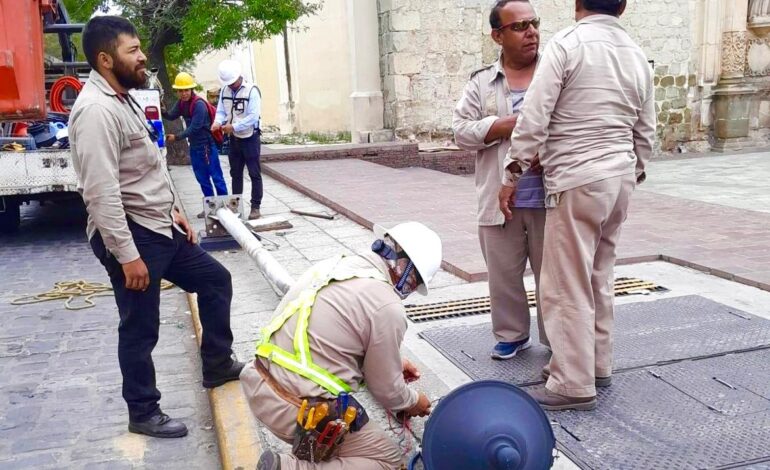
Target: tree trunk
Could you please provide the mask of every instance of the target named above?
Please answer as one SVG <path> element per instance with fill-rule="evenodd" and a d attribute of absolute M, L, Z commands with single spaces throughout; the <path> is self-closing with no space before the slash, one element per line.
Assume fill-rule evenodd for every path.
<path fill-rule="evenodd" d="M 165 61 L 165 57 L 164 53 L 165 45 L 160 45 L 150 49 L 148 58 L 150 63 L 150 67 L 154 67 L 158 68 L 158 78 L 163 88 L 163 99 L 166 109 L 170 109 L 176 103 L 176 95 L 174 91 L 171 87 L 171 83 Z M 189 150 L 189 146 L 185 140 L 170 143 L 166 142 L 167 152 L 167 160 L 170 165 L 190 165 Z M 184 128 L 181 118 L 174 121 L 164 120 L 164 127 L 167 134 L 173 134 L 177 135 L 183 132 Z"/>

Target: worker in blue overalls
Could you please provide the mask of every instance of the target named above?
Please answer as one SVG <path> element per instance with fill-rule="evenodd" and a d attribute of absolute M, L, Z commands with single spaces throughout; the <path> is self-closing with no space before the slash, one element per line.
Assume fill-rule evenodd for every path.
<path fill-rule="evenodd" d="M 186 125 L 185 131 L 178 135 L 170 134 L 165 137 L 169 143 L 182 139 L 188 139 L 190 150 L 190 158 L 195 176 L 205 197 L 214 196 L 214 189 L 219 196 L 229 194 L 219 159 L 218 148 L 210 130 L 211 120 L 206 100 L 196 95 L 193 90 L 197 85 L 191 75 L 185 72 L 180 72 L 176 77 L 172 86 L 177 92 L 179 100 L 170 111 L 163 113 L 163 117 L 168 120 L 175 120 L 182 116 Z M 198 218 L 204 218 L 204 212 L 198 213 Z"/>

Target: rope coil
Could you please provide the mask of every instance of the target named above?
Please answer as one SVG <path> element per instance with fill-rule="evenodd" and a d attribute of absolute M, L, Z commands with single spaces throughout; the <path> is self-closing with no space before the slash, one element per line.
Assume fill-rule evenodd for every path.
<path fill-rule="evenodd" d="M 42 293 L 25 295 L 12 300 L 10 305 L 26 305 L 50 301 L 61 300 L 65 300 L 64 307 L 68 310 L 80 310 L 90 308 L 95 306 L 94 297 L 112 296 L 114 292 L 110 284 L 80 280 L 75 281 L 64 281 L 56 282 L 53 289 Z M 175 286 L 171 283 L 164 280 L 161 283 L 161 290 L 166 290 Z M 82 297 L 83 304 L 79 305 L 73 305 L 72 301 Z"/>

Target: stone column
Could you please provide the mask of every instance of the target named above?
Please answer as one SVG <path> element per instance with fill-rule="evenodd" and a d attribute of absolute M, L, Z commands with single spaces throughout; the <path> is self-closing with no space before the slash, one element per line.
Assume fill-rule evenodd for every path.
<path fill-rule="evenodd" d="M 714 137 L 713 150 L 724 151 L 736 150 L 754 146 L 749 136 L 749 129 L 751 102 L 756 92 L 754 88 L 748 85 L 744 78 L 744 72 L 747 54 L 747 34 L 748 0 L 731 1 L 729 7 L 725 9 L 721 51 L 721 75 L 719 83 L 714 92 L 713 110 L 714 114 Z"/>
<path fill-rule="evenodd" d="M 393 131 L 384 130 L 384 102 L 381 82 L 379 44 L 379 22 L 376 0 L 347 0 L 347 11 L 349 34 L 351 78 L 351 134 L 353 143 L 379 142 L 393 140 Z"/>
<path fill-rule="evenodd" d="M 699 53 L 697 73 L 697 83 L 700 88 L 699 92 L 701 97 L 700 108 L 697 112 L 699 116 L 699 130 L 708 130 L 712 124 L 711 108 L 713 97 L 713 88 L 719 81 L 721 68 L 720 57 L 723 22 L 725 5 L 724 0 L 698 0 L 696 14 L 696 25 L 698 49 Z"/>
<path fill-rule="evenodd" d="M 748 17 L 749 27 L 751 28 L 760 34 L 767 34 L 770 30 L 770 0 L 750 0 L 749 12 Z"/>

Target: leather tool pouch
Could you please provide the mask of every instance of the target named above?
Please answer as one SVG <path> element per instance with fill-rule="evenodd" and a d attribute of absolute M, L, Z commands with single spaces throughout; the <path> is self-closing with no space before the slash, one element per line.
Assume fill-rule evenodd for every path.
<path fill-rule="evenodd" d="M 348 405 L 356 408 L 357 412 L 356 418 L 351 424 L 350 429 L 343 428 L 337 433 L 331 432 L 323 433 L 330 424 L 333 429 L 337 423 L 342 423 L 342 417 L 336 408 L 334 400 L 325 400 L 319 399 L 309 400 L 309 405 L 314 406 L 324 402 L 328 403 L 330 407 L 329 414 L 316 425 L 316 427 L 308 430 L 297 424 L 295 431 L 292 453 L 299 459 L 313 463 L 330 460 L 336 455 L 348 432 L 357 432 L 370 421 L 363 407 L 351 394 Z"/>

